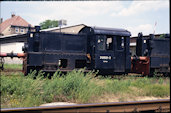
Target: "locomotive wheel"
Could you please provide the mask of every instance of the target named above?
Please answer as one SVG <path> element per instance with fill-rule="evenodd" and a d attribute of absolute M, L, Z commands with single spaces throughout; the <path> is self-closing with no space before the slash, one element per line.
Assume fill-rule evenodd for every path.
<path fill-rule="evenodd" d="M 34 67 L 27 66 L 26 69 L 26 73 L 25 74 L 26 76 L 30 73 L 34 71 L 33 68 Z"/>
<path fill-rule="evenodd" d="M 155 69 L 150 68 L 152 69 L 150 69 L 150 75 L 149 73 L 148 77 L 154 77 L 154 75 Z"/>
<path fill-rule="evenodd" d="M 170 73 L 166 73 L 168 72 L 162 74 L 164 75 L 162 76 L 166 77 L 170 77 Z"/>

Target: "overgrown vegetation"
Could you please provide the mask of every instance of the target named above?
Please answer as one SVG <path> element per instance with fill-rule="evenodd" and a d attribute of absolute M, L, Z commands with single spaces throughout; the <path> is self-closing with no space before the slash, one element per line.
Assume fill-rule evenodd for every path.
<path fill-rule="evenodd" d="M 20 76 L 13 75 L 9 76 L 3 75 L 1 77 L 1 108 L 22 107 L 29 107 L 38 106 L 45 103 L 54 102 L 63 102 L 84 103 L 107 102 L 106 97 L 110 98 L 110 99 L 118 97 L 120 101 L 126 101 L 130 98 L 135 99 L 135 97 L 144 96 L 162 97 L 166 97 L 170 96 L 170 79 L 164 78 L 146 78 L 148 77 L 140 78 L 136 78 L 130 77 L 126 79 L 118 79 L 104 78 L 100 76 L 98 77 L 94 77 L 95 75 L 93 72 L 85 73 L 81 70 L 74 70 L 64 75 L 59 71 L 54 74 L 51 79 L 45 78 L 43 72 L 39 72 L 35 79 L 36 70 L 34 71 L 27 76 L 22 75 Z"/>
<path fill-rule="evenodd" d="M 4 64 L 4 69 L 22 69 L 22 64 Z"/>

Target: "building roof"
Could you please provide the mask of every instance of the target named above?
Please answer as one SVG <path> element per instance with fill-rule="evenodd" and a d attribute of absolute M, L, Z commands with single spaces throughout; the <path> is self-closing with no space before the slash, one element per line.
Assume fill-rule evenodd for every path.
<path fill-rule="evenodd" d="M 75 25 L 64 27 L 60 27 L 62 28 L 58 27 L 51 28 L 40 30 L 43 31 L 53 31 L 63 29 L 71 28 L 79 26 L 87 26 L 84 24 L 77 24 L 79 25 Z"/>
<path fill-rule="evenodd" d="M 12 43 L 19 42 L 27 42 L 27 34 L 26 33 L 24 34 L 14 34 L 1 37 L 0 38 L 0 44 Z"/>
<path fill-rule="evenodd" d="M 19 16 L 14 16 L 6 20 L 0 24 L 0 33 L 2 33 L 7 27 L 12 26 L 19 26 L 28 27 L 30 24 L 25 20 L 21 17 Z"/>

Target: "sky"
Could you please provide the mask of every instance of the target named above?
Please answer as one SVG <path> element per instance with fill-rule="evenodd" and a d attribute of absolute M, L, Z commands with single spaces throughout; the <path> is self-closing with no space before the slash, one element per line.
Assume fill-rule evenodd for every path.
<path fill-rule="evenodd" d="M 53 20 L 59 20 L 63 19 L 67 20 L 67 26 L 77 25 L 80 24 L 84 24 L 90 26 L 106 27 L 115 28 L 120 28 L 125 29 L 131 32 L 132 36 L 137 36 L 140 31 L 144 35 L 148 35 L 153 33 L 157 34 L 170 33 L 170 16 L 169 11 L 170 7 L 169 4 L 169 0 L 142 0 L 138 1 L 138 0 L 133 1 L 115 0 L 113 1 L 45 1 L 41 1 L 13 2 L 6 2 L 4 1 L 0 3 L 1 15 L 0 15 L 3 20 L 10 18 L 12 13 L 23 18 L 28 22 L 34 26 L 48 19 Z"/>

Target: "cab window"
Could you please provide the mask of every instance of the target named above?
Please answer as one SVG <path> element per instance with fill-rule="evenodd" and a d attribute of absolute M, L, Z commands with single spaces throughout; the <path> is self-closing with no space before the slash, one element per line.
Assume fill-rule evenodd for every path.
<path fill-rule="evenodd" d="M 118 36 L 117 35 L 116 40 L 117 44 L 116 42 L 117 48 L 117 50 L 123 50 L 125 45 L 124 44 L 124 37 Z"/>
<path fill-rule="evenodd" d="M 106 50 L 105 41 L 105 36 L 104 35 L 100 35 L 96 37 L 98 38 L 97 42 L 97 49 L 102 51 Z"/>
<path fill-rule="evenodd" d="M 109 50 L 113 50 L 113 40 L 112 36 L 107 36 L 106 43 L 106 49 Z"/>
<path fill-rule="evenodd" d="M 109 35 L 105 36 L 107 35 L 98 35 L 97 38 L 97 50 L 104 51 L 108 51 L 113 50 L 113 36 Z"/>

